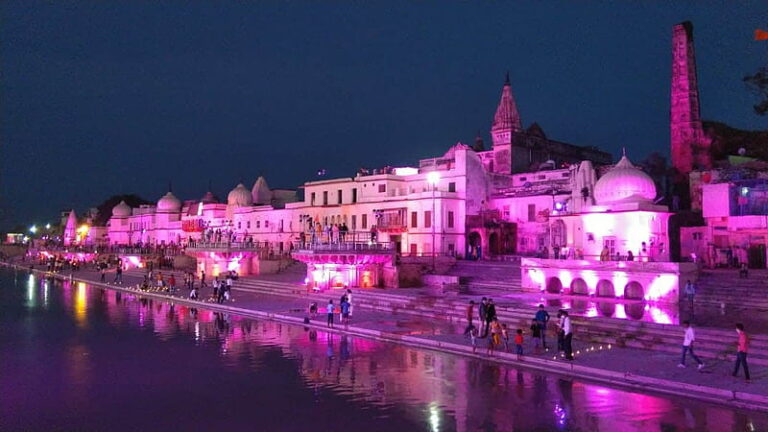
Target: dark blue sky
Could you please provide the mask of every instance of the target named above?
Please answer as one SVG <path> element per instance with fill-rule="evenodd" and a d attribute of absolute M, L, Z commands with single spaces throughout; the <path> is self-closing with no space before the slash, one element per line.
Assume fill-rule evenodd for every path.
<path fill-rule="evenodd" d="M 687 19 L 694 23 L 703 117 L 750 129 L 767 128 L 768 119 L 752 114 L 753 99 L 740 79 L 768 61 L 768 43 L 752 41 L 754 29 L 768 27 L 766 2 L 538 2 L 234 2 L 57 2 L 5 1 L 0 4 L 0 87 L 2 198 L 6 213 L 5 224 L 53 221 L 61 209 L 94 206 L 112 194 L 134 192 L 154 201 L 166 191 L 169 179 L 180 198 L 197 198 L 205 192 L 209 178 L 221 197 L 242 178 L 250 188 L 257 176 L 264 174 L 272 187 L 296 187 L 323 166 L 330 176 L 353 175 L 357 167 L 414 164 L 420 158 L 437 156 L 458 140 L 470 143 L 479 129 L 486 139 L 505 73 L 509 69 L 516 99 L 525 126 L 538 121 L 549 137 L 577 144 L 598 146 L 617 154 L 623 146 L 636 161 L 652 151 L 669 152 L 668 110 L 672 25 Z"/>

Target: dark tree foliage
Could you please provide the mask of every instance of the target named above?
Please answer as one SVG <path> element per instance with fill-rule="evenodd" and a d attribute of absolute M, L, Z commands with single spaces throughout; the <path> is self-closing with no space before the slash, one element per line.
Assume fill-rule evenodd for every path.
<path fill-rule="evenodd" d="M 753 106 L 755 113 L 759 115 L 766 115 L 768 112 L 768 67 L 762 67 L 753 75 L 748 75 L 743 78 L 743 80 L 747 85 L 750 90 L 758 96 L 759 102 Z"/>
<path fill-rule="evenodd" d="M 134 208 L 144 204 L 152 204 L 152 203 L 134 194 L 127 194 L 123 195 L 116 195 L 112 196 L 97 206 L 98 213 L 93 223 L 98 226 L 105 226 L 112 214 L 112 209 L 123 200 L 131 207 Z"/>

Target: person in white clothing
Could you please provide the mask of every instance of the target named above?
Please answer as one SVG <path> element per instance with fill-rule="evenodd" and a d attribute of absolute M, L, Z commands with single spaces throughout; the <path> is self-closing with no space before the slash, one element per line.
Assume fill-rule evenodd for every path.
<path fill-rule="evenodd" d="M 573 334 L 569 315 L 567 311 L 562 311 L 561 327 L 564 335 L 564 346 L 565 356 L 566 360 L 574 360 L 573 353 L 572 342 Z"/>
<path fill-rule="evenodd" d="M 691 357 L 696 361 L 698 365 L 698 369 L 702 369 L 704 366 L 704 364 L 694 352 L 693 348 L 693 344 L 695 340 L 695 334 L 694 330 L 691 326 L 689 321 L 684 321 L 683 326 L 685 330 L 682 351 L 682 356 L 680 364 L 677 366 L 680 368 L 685 368 L 686 357 L 686 353 L 690 353 Z"/>
<path fill-rule="evenodd" d="M 352 293 L 351 289 L 347 289 L 346 295 L 346 299 L 349 304 L 349 316 L 351 319 L 353 312 L 353 306 L 352 297 Z"/>

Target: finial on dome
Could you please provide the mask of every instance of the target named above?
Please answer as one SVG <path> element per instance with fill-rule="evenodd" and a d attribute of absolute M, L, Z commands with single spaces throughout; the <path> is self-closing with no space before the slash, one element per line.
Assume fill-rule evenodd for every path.
<path fill-rule="evenodd" d="M 622 147 L 622 156 L 625 157 L 626 157 L 626 147 Z"/>

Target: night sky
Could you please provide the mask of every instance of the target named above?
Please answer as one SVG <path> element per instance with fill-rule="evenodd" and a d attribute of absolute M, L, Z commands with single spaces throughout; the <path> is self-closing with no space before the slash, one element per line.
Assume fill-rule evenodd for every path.
<path fill-rule="evenodd" d="M 458 140 L 471 144 L 478 130 L 490 145 L 488 131 L 507 69 L 525 127 L 537 121 L 551 139 L 601 147 L 617 155 L 625 146 L 630 157 L 638 161 L 654 150 L 669 154 L 668 115 L 672 25 L 685 20 L 693 20 L 703 115 L 745 129 L 768 129 L 768 119 L 753 115 L 754 99 L 740 79 L 768 61 L 768 42 L 753 41 L 754 29 L 768 27 L 766 2 L 500 2 L 194 2 L 33 2 L 26 0 L 0 2 L 0 132 L 3 227 L 56 220 L 61 209 L 93 207 L 114 193 L 135 193 L 154 201 L 167 191 L 169 179 L 180 199 L 200 198 L 212 179 L 214 192 L 223 197 L 241 178 L 250 189 L 257 176 L 265 175 L 271 187 L 296 187 L 324 167 L 329 177 L 352 176 L 360 166 L 415 165 L 419 158 L 438 156 Z"/>

